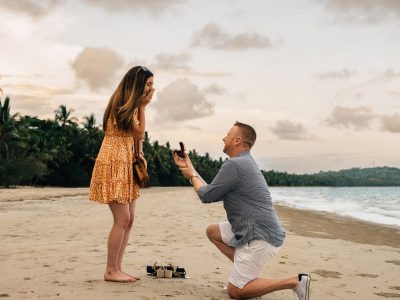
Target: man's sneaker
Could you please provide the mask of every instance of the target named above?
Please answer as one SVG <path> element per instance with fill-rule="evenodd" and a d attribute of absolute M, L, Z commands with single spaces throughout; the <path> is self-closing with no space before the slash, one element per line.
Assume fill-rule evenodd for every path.
<path fill-rule="evenodd" d="M 293 289 L 298 300 L 309 300 L 310 286 L 311 276 L 308 274 L 298 274 L 299 280 L 299 282 L 296 288 Z"/>

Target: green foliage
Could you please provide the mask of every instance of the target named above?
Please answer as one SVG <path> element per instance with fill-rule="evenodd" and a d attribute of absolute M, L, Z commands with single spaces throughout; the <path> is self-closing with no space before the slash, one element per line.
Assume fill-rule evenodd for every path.
<path fill-rule="evenodd" d="M 86 116 L 80 125 L 72 115 L 73 111 L 62 104 L 55 112 L 55 120 L 41 120 L 36 117 L 15 115 L 10 115 L 10 100 L 7 96 L 2 104 L 0 100 L 0 186 L 25 185 L 35 185 L 66 186 L 71 187 L 86 186 L 90 184 L 91 175 L 104 135 L 100 129 L 93 114 Z M 284 172 L 268 171 L 261 171 L 269 184 L 275 186 L 400 186 L 400 169 L 395 168 L 381 167 L 383 168 L 353 169 L 336 172 L 321 172 L 310 175 L 297 175 Z M 186 186 L 190 183 L 182 176 L 172 159 L 170 144 L 160 145 L 157 141 L 151 142 L 146 131 L 143 146 L 152 186 Z M 224 162 L 222 159 L 212 160 L 208 153 L 200 155 L 193 149 L 189 155 L 198 172 L 207 182 L 211 182 Z"/>
<path fill-rule="evenodd" d="M 354 168 L 346 170 L 336 171 L 320 172 L 316 174 L 307 174 L 303 175 L 289 174 L 285 172 L 268 171 L 261 171 L 269 184 L 275 186 L 353 186 L 400 186 L 400 169 L 388 167 L 377 167 L 375 168 L 366 168 L 362 169 L 358 168 Z"/>

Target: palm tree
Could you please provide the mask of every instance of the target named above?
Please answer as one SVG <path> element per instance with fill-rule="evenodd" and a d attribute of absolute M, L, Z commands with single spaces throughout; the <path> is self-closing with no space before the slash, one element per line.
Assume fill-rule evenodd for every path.
<path fill-rule="evenodd" d="M 54 111 L 55 113 L 55 120 L 60 123 L 60 124 L 63 129 L 65 129 L 66 125 L 76 125 L 77 118 L 73 117 L 71 117 L 71 115 L 74 110 L 72 109 L 67 110 L 67 109 L 65 105 L 60 105 L 58 109 Z"/>
<path fill-rule="evenodd" d="M 99 126 L 96 126 L 96 119 L 94 114 L 92 113 L 88 116 L 84 116 L 83 118 L 85 121 L 81 123 L 83 126 L 83 127 L 87 132 L 89 134 L 89 138 L 91 139 L 98 136 L 100 132 Z"/>
<path fill-rule="evenodd" d="M 18 132 L 15 126 L 15 120 L 16 114 L 11 116 L 10 111 L 10 98 L 6 97 L 3 105 L 0 98 L 0 157 L 3 151 L 5 158 L 8 156 L 8 141 L 19 138 Z"/>
<path fill-rule="evenodd" d="M 83 122 L 82 123 L 82 124 L 87 131 L 89 131 L 94 128 L 98 128 L 94 125 L 96 124 L 96 119 L 93 113 L 92 113 L 88 116 L 83 117 L 85 121 Z"/>

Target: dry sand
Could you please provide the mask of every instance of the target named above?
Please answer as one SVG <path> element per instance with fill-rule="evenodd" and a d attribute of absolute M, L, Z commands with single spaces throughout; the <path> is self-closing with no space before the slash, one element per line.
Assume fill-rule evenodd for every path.
<path fill-rule="evenodd" d="M 134 227 L 124 261 L 126 271 L 141 276 L 141 280 L 135 283 L 125 284 L 104 282 L 102 278 L 105 266 L 107 237 L 112 221 L 108 206 L 86 201 L 88 189 L 42 188 L 23 188 L 0 191 L 0 297 L 12 299 L 230 299 L 223 290 L 232 264 L 206 239 L 205 232 L 206 225 L 227 219 L 221 203 L 205 205 L 200 202 L 191 188 L 152 188 L 144 190 L 138 202 Z M 373 299 L 400 298 L 400 231 L 398 227 L 388 227 L 341 217 L 334 214 L 312 212 L 281 206 L 275 206 L 287 232 L 287 238 L 281 250 L 270 266 L 262 273 L 266 277 L 279 277 L 297 274 L 299 271 L 310 272 L 313 278 L 311 299 Z M 158 279 L 146 275 L 146 266 L 157 260 L 185 267 L 191 279 Z M 292 291 L 287 290 L 265 295 L 261 299 L 293 299 Z"/>

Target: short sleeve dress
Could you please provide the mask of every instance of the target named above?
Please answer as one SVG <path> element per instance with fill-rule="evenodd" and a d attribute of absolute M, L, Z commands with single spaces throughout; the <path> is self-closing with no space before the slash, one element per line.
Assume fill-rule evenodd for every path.
<path fill-rule="evenodd" d="M 133 152 L 133 134 L 118 129 L 115 119 L 110 118 L 107 123 L 107 127 L 103 141 L 98 155 L 95 164 L 92 175 L 89 191 L 89 200 L 105 204 L 115 201 L 119 203 L 126 204 L 136 199 L 140 196 L 138 184 L 134 181 L 132 168 Z M 138 125 L 137 109 L 134 114 L 134 122 Z"/>

